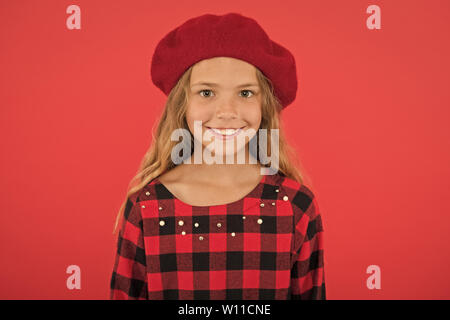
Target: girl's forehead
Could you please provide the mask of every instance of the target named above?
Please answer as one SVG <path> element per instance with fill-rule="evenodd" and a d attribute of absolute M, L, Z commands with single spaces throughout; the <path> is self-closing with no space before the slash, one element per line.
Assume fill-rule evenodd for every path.
<path fill-rule="evenodd" d="M 252 65 L 244 61 L 238 59 L 218 57 L 218 58 L 203 60 L 194 65 L 191 74 L 191 84 L 195 84 L 200 82 L 209 83 L 215 83 L 219 82 L 234 83 L 245 84 L 251 82 L 257 83 L 256 68 Z"/>

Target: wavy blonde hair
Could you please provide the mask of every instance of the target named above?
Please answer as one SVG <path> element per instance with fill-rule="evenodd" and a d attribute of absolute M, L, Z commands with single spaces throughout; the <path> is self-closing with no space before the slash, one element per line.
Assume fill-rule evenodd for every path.
<path fill-rule="evenodd" d="M 193 66 L 191 66 L 181 77 L 168 96 L 163 112 L 157 124 L 156 135 L 154 133 L 154 125 L 152 129 L 152 142 L 150 147 L 144 155 L 137 173 L 129 183 L 127 193 L 125 199 L 122 203 L 116 218 L 113 234 L 116 234 L 120 219 L 123 217 L 124 211 L 128 198 L 133 194 L 139 191 L 155 178 L 175 167 L 171 157 L 172 148 L 180 142 L 175 141 L 171 141 L 171 135 L 174 130 L 181 128 L 189 130 L 185 117 L 189 94 L 190 80 Z M 267 137 L 270 137 L 270 129 L 278 129 L 279 136 L 278 165 L 278 172 L 300 183 L 303 183 L 304 176 L 299 170 L 302 166 L 292 147 L 287 143 L 281 122 L 280 113 L 282 109 L 281 103 L 274 94 L 272 83 L 259 69 L 255 67 L 258 82 L 261 88 L 262 96 L 262 117 L 260 129 L 267 129 Z M 267 139 L 267 154 L 270 154 L 270 139 Z M 261 166 L 270 167 L 270 164 L 262 164 L 257 156 L 257 161 Z M 191 141 L 193 146 L 193 139 L 191 136 Z"/>

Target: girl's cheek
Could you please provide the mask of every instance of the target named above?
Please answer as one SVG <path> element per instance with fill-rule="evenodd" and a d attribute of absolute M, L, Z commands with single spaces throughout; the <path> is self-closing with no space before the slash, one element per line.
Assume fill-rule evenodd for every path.
<path fill-rule="evenodd" d="M 202 121 L 202 125 L 204 125 L 204 123 L 210 119 L 209 111 L 200 109 L 190 109 L 192 110 L 187 110 L 186 119 L 188 123 L 191 128 L 194 128 L 194 121 Z"/>
<path fill-rule="evenodd" d="M 192 105 L 191 107 L 187 109 L 187 113 L 191 115 L 191 117 L 195 117 L 196 118 L 200 117 L 204 117 L 208 115 L 211 111 L 211 109 L 209 108 L 205 108 L 205 106 L 199 105 Z"/>
<path fill-rule="evenodd" d="M 259 105 L 252 105 L 245 109 L 245 114 L 249 121 L 255 123 L 253 122 L 258 122 L 260 121 L 262 116 L 261 109 Z"/>

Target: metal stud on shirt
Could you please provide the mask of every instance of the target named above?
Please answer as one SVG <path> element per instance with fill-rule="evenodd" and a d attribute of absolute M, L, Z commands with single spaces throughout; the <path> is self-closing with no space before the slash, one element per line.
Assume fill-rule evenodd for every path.
<path fill-rule="evenodd" d="M 217 227 L 221 228 L 220 227 L 222 226 L 220 222 L 218 224 L 217 222 Z"/>
<path fill-rule="evenodd" d="M 145 194 L 148 196 L 150 195 L 150 192 L 147 191 Z"/>
<path fill-rule="evenodd" d="M 262 224 L 263 220 L 262 219 L 258 219 L 257 222 L 258 224 Z"/>
<path fill-rule="evenodd" d="M 235 232 L 232 232 L 231 235 L 232 236 L 234 237 L 235 236 Z"/>
<path fill-rule="evenodd" d="M 164 220 L 161 220 L 159 224 L 162 226 L 166 225 L 165 224 Z"/>
<path fill-rule="evenodd" d="M 143 208 L 145 208 L 145 205 L 140 206 Z"/>
<path fill-rule="evenodd" d="M 264 207 L 264 203 L 262 203 L 261 202 L 260 207 Z"/>
<path fill-rule="evenodd" d="M 287 195 L 286 197 L 285 195 L 283 198 L 284 201 L 287 201 L 288 199 Z"/>
<path fill-rule="evenodd" d="M 272 202 L 272 206 L 275 206 L 275 202 Z"/>
<path fill-rule="evenodd" d="M 244 216 L 241 218 L 244 220 L 247 218 Z"/>
<path fill-rule="evenodd" d="M 279 189 L 277 189 L 274 191 L 278 193 L 279 191 Z"/>
<path fill-rule="evenodd" d="M 182 231 L 182 235 L 185 235 L 187 233 L 184 231 Z"/>
<path fill-rule="evenodd" d="M 195 223 L 194 226 L 197 227 L 200 225 L 197 223 Z"/>
<path fill-rule="evenodd" d="M 162 207 L 157 208 L 160 210 L 162 210 Z"/>
<path fill-rule="evenodd" d="M 185 223 L 181 220 L 177 223 L 181 226 L 185 225 L 183 224 Z"/>
<path fill-rule="evenodd" d="M 204 239 L 203 236 L 199 236 L 199 240 L 203 240 Z"/>

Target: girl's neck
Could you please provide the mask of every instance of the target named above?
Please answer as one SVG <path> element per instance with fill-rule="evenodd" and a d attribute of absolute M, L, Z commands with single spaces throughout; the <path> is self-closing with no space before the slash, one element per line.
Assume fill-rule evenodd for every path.
<path fill-rule="evenodd" d="M 232 185 L 236 183 L 243 183 L 250 181 L 260 180 L 261 176 L 261 164 L 254 160 L 255 163 L 250 163 L 248 154 L 244 164 L 239 164 L 235 163 L 227 164 L 223 160 L 224 164 L 206 164 L 208 163 L 195 164 L 193 160 L 193 156 L 191 156 L 191 162 L 187 164 L 181 164 L 180 168 L 184 175 L 192 181 L 196 181 L 206 183 L 214 182 L 215 185 Z"/>

